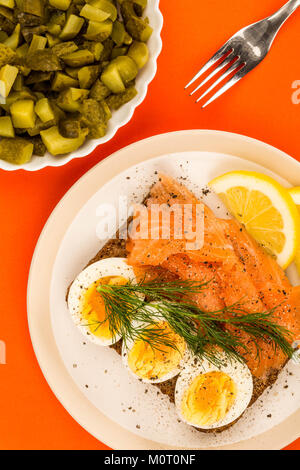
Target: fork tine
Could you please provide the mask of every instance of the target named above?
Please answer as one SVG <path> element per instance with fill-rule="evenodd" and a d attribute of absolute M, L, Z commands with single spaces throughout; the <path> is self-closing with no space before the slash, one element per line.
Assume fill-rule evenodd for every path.
<path fill-rule="evenodd" d="M 238 60 L 222 74 L 209 88 L 196 100 L 196 104 L 197 103 L 200 101 L 207 95 L 225 79 L 232 73 L 237 70 L 240 66 L 241 64 L 239 60 L 238 58 Z"/>
<path fill-rule="evenodd" d="M 191 85 L 204 73 L 220 59 L 224 54 L 229 52 L 230 48 L 228 49 L 227 43 L 221 47 L 211 58 L 199 71 L 185 87 L 185 89 L 189 87 Z"/>
<path fill-rule="evenodd" d="M 233 59 L 232 52 L 233 54 L 233 49 L 222 62 L 202 81 L 190 94 L 191 96 L 195 93 L 203 86 L 208 82 L 219 72 L 225 67 L 230 64 L 230 63 Z"/>
<path fill-rule="evenodd" d="M 227 91 L 237 83 L 238 83 L 238 81 L 242 79 L 244 75 L 244 74 L 239 72 L 246 66 L 244 64 L 243 67 L 233 76 L 231 78 L 228 82 L 224 84 L 225 85 L 213 95 L 202 107 L 203 109 L 206 107 Z"/>

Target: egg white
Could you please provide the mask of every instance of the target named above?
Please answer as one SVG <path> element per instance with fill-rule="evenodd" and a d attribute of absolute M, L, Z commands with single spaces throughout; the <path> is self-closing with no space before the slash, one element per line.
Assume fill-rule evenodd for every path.
<path fill-rule="evenodd" d="M 179 416 L 182 421 L 194 427 L 201 429 L 216 429 L 220 427 L 225 426 L 231 423 L 241 416 L 248 406 L 251 400 L 253 393 L 253 380 L 252 375 L 247 365 L 234 359 L 228 360 L 224 353 L 224 365 L 217 367 L 216 365 L 212 364 L 206 359 L 199 361 L 191 356 L 177 380 L 175 391 L 175 405 Z M 199 375 L 215 371 L 222 372 L 228 375 L 235 383 L 237 389 L 237 393 L 235 401 L 225 417 L 221 420 L 213 424 L 209 425 L 198 426 L 192 423 L 188 422 L 182 414 L 181 407 L 185 391 L 188 389 L 194 379 Z"/>
<path fill-rule="evenodd" d="M 68 297 L 68 306 L 72 319 L 83 335 L 92 343 L 102 346 L 108 346 L 118 342 L 121 338 L 121 336 L 117 336 L 113 338 L 101 338 L 93 334 L 88 327 L 84 325 L 81 315 L 81 298 L 92 284 L 102 278 L 114 276 L 121 276 L 132 282 L 136 282 L 136 277 L 133 268 L 127 264 L 126 258 L 107 258 L 92 264 L 82 271 L 76 278 L 72 285 L 71 285 Z"/>
<path fill-rule="evenodd" d="M 165 382 L 169 380 L 178 375 L 181 371 L 186 360 L 187 356 L 187 347 L 180 362 L 178 366 L 171 371 L 160 378 L 154 379 L 150 379 L 142 378 L 138 375 L 133 372 L 128 363 L 128 356 L 135 343 L 135 342 L 130 340 L 125 344 L 123 341 L 122 350 L 122 359 L 123 363 L 130 374 L 139 380 L 145 383 L 152 383 L 152 384 Z M 134 322 L 133 320 L 132 324 L 133 328 L 137 328 L 143 326 L 148 326 L 140 322 Z M 155 313 L 156 309 L 154 305 L 148 304 L 147 309 Z M 157 317 L 157 323 L 164 322 L 166 321 L 162 316 L 158 314 Z"/>

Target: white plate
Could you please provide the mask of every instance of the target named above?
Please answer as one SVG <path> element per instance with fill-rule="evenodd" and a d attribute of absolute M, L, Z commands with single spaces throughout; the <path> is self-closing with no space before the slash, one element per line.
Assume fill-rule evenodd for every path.
<path fill-rule="evenodd" d="M 212 131 L 185 131 L 150 138 L 124 149 L 98 165 L 83 177 L 62 200 L 50 218 L 42 234 L 34 256 L 30 276 L 28 294 L 28 311 L 31 336 L 37 357 L 50 386 L 61 402 L 77 421 L 96 437 L 116 449 L 155 448 L 208 448 L 214 446 L 221 448 L 280 448 L 297 437 L 299 428 L 300 368 L 289 363 L 288 370 L 294 374 L 290 377 L 285 369 L 275 387 L 267 394 L 231 429 L 217 436 L 199 433 L 184 425 L 177 422 L 174 408 L 164 396 L 156 396 L 157 389 L 142 384 L 129 377 L 118 356 L 114 351 L 83 344 L 84 339 L 70 320 L 64 300 L 67 286 L 86 263 L 98 250 L 101 245 L 96 235 L 96 228 L 99 221 L 96 210 L 101 202 L 115 202 L 119 194 L 136 195 L 139 200 L 146 194 L 153 177 L 154 170 L 160 169 L 174 176 L 187 175 L 189 186 L 195 191 L 213 177 L 232 169 L 254 169 L 271 174 L 270 169 L 281 174 L 287 184 L 300 184 L 300 164 L 281 152 L 267 145 L 242 136 Z M 119 169 L 122 173 L 114 177 L 114 168 Z M 286 378 L 290 388 L 284 388 Z M 255 162 L 263 164 L 265 168 L 258 166 Z M 145 386 L 149 391 L 145 395 Z M 132 413 L 130 406 L 136 410 Z"/>
<path fill-rule="evenodd" d="M 149 48 L 150 58 L 146 66 L 140 71 L 136 80 L 136 88 L 138 92 L 136 97 L 117 111 L 113 111 L 113 116 L 109 122 L 106 135 L 100 139 L 88 140 L 76 151 L 62 156 L 55 156 L 51 155 L 47 152 L 44 157 L 40 157 L 34 156 L 30 162 L 23 165 L 13 165 L 0 159 L 0 168 L 9 171 L 14 171 L 22 169 L 29 171 L 36 171 L 49 166 L 55 167 L 64 165 L 73 159 L 89 155 L 96 147 L 112 139 L 118 130 L 120 128 L 128 123 L 132 117 L 136 107 L 142 103 L 146 96 L 148 88 L 156 73 L 157 67 L 157 60 L 162 48 L 162 43 L 160 35 L 163 23 L 163 18 L 159 9 L 159 0 L 149 0 L 144 14 L 148 17 L 153 30 L 153 34 L 147 44 Z"/>

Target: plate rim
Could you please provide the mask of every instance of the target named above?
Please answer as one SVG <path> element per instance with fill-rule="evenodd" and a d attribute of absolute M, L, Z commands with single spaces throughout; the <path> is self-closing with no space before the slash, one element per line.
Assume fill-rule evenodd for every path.
<path fill-rule="evenodd" d="M 49 323 L 50 317 L 49 301 L 50 281 L 47 286 L 41 280 L 47 278 L 51 280 L 52 269 L 60 243 L 74 217 L 79 211 L 95 192 L 91 184 L 87 192 L 85 184 L 87 180 L 99 180 L 99 174 L 105 181 L 98 185 L 97 190 L 107 181 L 116 176 L 113 169 L 118 167 L 118 174 L 137 163 L 162 155 L 196 150 L 201 151 L 211 151 L 230 154 L 254 161 L 280 174 L 293 184 L 297 184 L 295 175 L 300 173 L 300 165 L 298 161 L 275 147 L 255 139 L 245 136 L 222 131 L 204 130 L 187 130 L 160 134 L 134 143 L 117 151 L 100 162 L 81 177 L 66 193 L 53 210 L 40 235 L 33 255 L 28 278 L 27 295 L 27 311 L 29 330 L 33 348 L 39 365 L 45 378 L 53 393 L 67 411 L 87 432 L 114 449 L 150 449 L 154 450 L 170 448 L 133 434 L 105 416 L 91 404 L 79 389 L 75 386 L 62 361 L 54 339 L 52 328 L 46 328 L 45 321 L 41 322 L 38 316 L 39 309 L 36 304 L 38 296 L 42 293 L 42 289 L 46 290 Z M 296 429 L 300 419 L 300 409 L 281 423 L 270 430 L 251 439 L 242 441 L 236 444 L 223 446 L 217 449 L 276 449 L 284 447 L 297 438 L 299 434 Z M 68 203 L 74 207 L 63 220 L 63 226 L 54 239 L 52 230 L 60 211 L 65 211 Z M 40 336 L 48 341 L 47 347 L 53 346 L 56 352 L 55 359 L 58 363 L 53 363 L 53 356 L 49 357 L 45 354 L 43 341 Z M 38 264 L 45 247 L 50 264 L 47 268 Z M 289 173 L 292 167 L 296 169 L 292 176 L 282 175 L 282 171 Z M 34 286 L 37 281 L 41 283 L 36 296 Z M 274 154 L 277 154 L 276 164 L 281 171 L 274 169 Z M 99 418 L 106 432 L 99 431 Z M 51 247 L 46 242 L 51 232 Z M 57 381 L 59 373 L 64 375 L 60 376 L 61 383 L 58 387 Z M 71 398 L 65 396 L 66 386 Z M 85 413 L 89 415 L 89 423 L 85 423 L 87 419 Z M 45 310 L 45 297 L 41 295 L 43 302 Z M 84 203 L 80 194 L 83 189 Z M 264 149 L 263 163 L 260 158 L 263 154 Z M 286 432 L 281 432 L 284 425 Z M 243 146 L 248 147 L 247 153 Z M 241 151 L 236 153 L 239 146 Z M 287 165 L 282 166 L 283 160 Z M 126 159 L 123 154 L 128 154 Z M 77 406 L 80 402 L 79 411 Z"/>

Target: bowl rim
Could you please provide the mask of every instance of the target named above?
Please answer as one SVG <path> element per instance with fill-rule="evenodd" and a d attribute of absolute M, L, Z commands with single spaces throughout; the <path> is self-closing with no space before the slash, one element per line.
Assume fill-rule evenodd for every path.
<path fill-rule="evenodd" d="M 9 171 L 16 171 L 23 170 L 31 172 L 37 171 L 49 167 L 57 167 L 62 166 L 75 159 L 89 156 L 97 147 L 113 139 L 119 129 L 129 123 L 132 118 L 136 108 L 145 100 L 148 90 L 150 84 L 154 78 L 157 72 L 157 61 L 162 49 L 162 42 L 161 33 L 164 21 L 159 6 L 159 0 L 149 0 L 148 8 L 151 8 L 151 13 L 149 14 L 151 23 L 156 23 L 150 41 L 153 42 L 153 50 L 148 63 L 144 70 L 147 71 L 147 76 L 141 84 L 141 88 L 134 100 L 126 104 L 128 110 L 125 117 L 118 123 L 108 130 L 106 135 L 99 139 L 88 140 L 78 149 L 74 152 L 61 156 L 53 156 L 47 152 L 44 157 L 33 156 L 31 161 L 22 165 L 15 165 L 0 159 L 0 170 Z M 153 16 L 153 21 L 151 21 L 151 16 Z"/>

